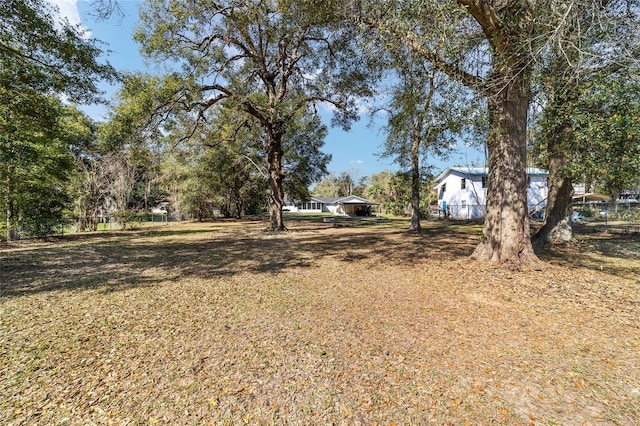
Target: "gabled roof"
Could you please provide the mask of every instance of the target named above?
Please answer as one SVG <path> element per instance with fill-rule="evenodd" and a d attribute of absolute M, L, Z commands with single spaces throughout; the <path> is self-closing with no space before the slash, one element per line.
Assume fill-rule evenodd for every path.
<path fill-rule="evenodd" d="M 359 204 L 374 205 L 378 205 L 378 203 L 372 202 L 366 199 L 357 196 L 351 195 L 352 196 L 340 197 L 332 197 L 314 196 L 310 197 L 310 201 L 320 202 L 326 204 Z"/>
<path fill-rule="evenodd" d="M 449 175 L 453 173 L 460 174 L 468 176 L 488 176 L 488 167 L 449 167 L 440 174 L 435 178 L 435 182 L 438 183 L 445 179 Z M 547 176 L 548 172 L 544 170 L 537 168 L 526 167 L 528 177 L 529 176 Z"/>
<path fill-rule="evenodd" d="M 332 204 L 336 203 L 336 201 L 345 197 L 335 197 L 315 196 L 310 196 L 310 201 L 320 202 L 321 203 L 328 204 Z"/>
<path fill-rule="evenodd" d="M 339 204 L 359 204 L 376 205 L 378 204 L 357 196 L 352 195 L 350 196 L 341 198 L 335 202 Z"/>

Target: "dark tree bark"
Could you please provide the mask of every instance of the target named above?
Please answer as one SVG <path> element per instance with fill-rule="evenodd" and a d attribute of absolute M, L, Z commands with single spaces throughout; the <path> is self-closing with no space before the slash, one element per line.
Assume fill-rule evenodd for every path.
<path fill-rule="evenodd" d="M 15 166 L 10 159 L 7 166 L 4 192 L 5 191 L 4 197 L 6 212 L 6 220 L 5 224 L 6 228 L 6 241 L 18 240 L 18 233 L 15 225 L 15 219 L 14 192 L 14 186 Z M 11 153 L 13 153 L 13 148 L 11 148 Z"/>
<path fill-rule="evenodd" d="M 13 219 L 14 213 L 12 195 L 13 188 L 12 187 L 11 173 L 11 168 L 9 168 L 9 173 L 5 183 L 5 190 L 6 222 L 6 237 L 7 241 L 11 241 L 16 239 L 15 231 L 13 226 L 14 218 Z"/>
<path fill-rule="evenodd" d="M 284 193 L 283 186 L 284 172 L 282 166 L 283 151 L 282 147 L 283 127 L 282 123 L 277 122 L 274 126 L 269 126 L 268 133 L 266 137 L 265 149 L 267 160 L 268 179 L 270 190 L 269 202 L 270 212 L 270 222 L 269 231 L 283 231 L 287 229 L 284 224 L 283 219 Z"/>
<path fill-rule="evenodd" d="M 540 248 L 547 243 L 570 242 L 573 238 L 573 232 L 571 222 L 573 187 L 571 179 L 562 175 L 562 170 L 568 163 L 571 157 L 563 142 L 570 129 L 566 124 L 562 129 L 553 133 L 548 140 L 549 162 L 549 190 L 544 224 L 533 237 L 533 243 L 536 248 Z"/>
<path fill-rule="evenodd" d="M 491 47 L 493 59 L 492 70 L 480 87 L 488 98 L 489 132 L 487 143 L 489 166 L 489 187 L 487 193 L 487 213 L 484 226 L 484 236 L 472 255 L 474 259 L 507 263 L 515 265 L 537 264 L 539 261 L 533 250 L 530 235 L 530 226 L 527 208 L 526 145 L 527 116 L 531 95 L 532 62 L 530 55 L 531 35 L 535 33 L 532 4 L 524 1 L 498 2 L 475 0 L 459 0 L 458 3 L 464 6 L 480 25 Z M 461 75 L 462 82 L 470 77 Z"/>
<path fill-rule="evenodd" d="M 484 237 L 472 255 L 473 259 L 521 264 L 537 263 L 537 258 L 534 253 L 530 238 L 530 226 L 528 217 L 526 189 L 527 184 L 526 169 L 526 133 L 527 115 L 530 97 L 530 73 L 526 69 L 521 73 L 514 72 L 510 78 L 499 78 L 507 84 L 500 92 L 489 98 L 489 108 L 490 132 L 487 142 L 489 158 L 489 185 L 487 193 L 487 213 L 484 226 Z"/>
<path fill-rule="evenodd" d="M 412 162 L 411 173 L 411 203 L 412 207 L 411 224 L 409 229 L 410 231 L 421 232 L 420 213 L 420 180 L 419 159 L 420 139 L 421 141 L 420 129 L 414 126 L 412 138 L 411 157 Z"/>

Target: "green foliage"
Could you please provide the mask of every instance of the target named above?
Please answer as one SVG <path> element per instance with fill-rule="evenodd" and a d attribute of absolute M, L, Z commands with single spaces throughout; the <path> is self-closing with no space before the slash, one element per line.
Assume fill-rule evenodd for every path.
<path fill-rule="evenodd" d="M 109 64 L 102 64 L 97 61 L 102 52 L 97 46 L 98 41 L 87 38 L 83 31 L 66 23 L 54 22 L 55 13 L 49 3 L 43 0 L 3 0 L 0 10 L 0 86 L 16 92 L 31 90 L 43 93 L 52 93 L 63 94 L 73 102 L 93 102 L 100 99 L 97 83 L 102 79 L 113 81 L 117 76 L 115 71 Z"/>
<path fill-rule="evenodd" d="M 94 143 L 94 124 L 74 108 L 64 107 L 59 99 L 63 97 L 73 102 L 94 102 L 100 99 L 97 83 L 103 79 L 114 81 L 116 74 L 111 65 L 98 63 L 98 58 L 102 53 L 95 40 L 87 38 L 81 29 L 54 20 L 55 12 L 47 1 L 39 0 L 5 0 L 0 9 L 0 110 L 0 213 L 8 239 L 23 235 L 43 235 L 55 232 L 66 224 L 65 216 L 70 206 L 69 184 L 74 175 L 74 157 Z"/>
<path fill-rule="evenodd" d="M 297 199 L 308 196 L 304 188 L 319 177 L 327 161 L 319 152 L 319 139 L 325 132 L 315 120 L 301 117 L 323 101 L 336 106 L 334 121 L 346 128 L 357 115 L 357 96 L 369 93 L 369 76 L 356 49 L 352 27 L 339 25 L 336 14 L 337 5 L 303 2 L 267 0 L 237 0 L 189 2 L 166 2 L 162 0 L 147 0 L 141 10 L 141 23 L 134 38 L 142 45 L 143 54 L 157 61 L 163 61 L 174 69 L 180 87 L 173 93 L 165 111 L 186 115 L 201 126 L 218 106 L 236 112 L 239 123 L 261 127 L 262 152 L 271 194 L 269 198 L 272 229 L 283 230 L 281 209 L 285 190 Z M 183 132 L 186 139 L 196 134 L 194 126 L 191 131 Z"/>
<path fill-rule="evenodd" d="M 36 92 L 23 92 L 15 96 L 0 88 L 0 183 L 0 218 L 5 223 L 9 238 L 15 237 L 17 233 L 24 236 L 35 235 L 46 235 L 59 231 L 66 223 L 65 215 L 70 207 L 69 185 L 74 173 L 74 151 L 80 149 L 86 142 L 91 131 L 88 120 L 75 109 L 63 106 L 57 98 L 40 94 Z"/>
<path fill-rule="evenodd" d="M 316 115 L 301 113 L 289 126 L 283 141 L 284 155 L 284 162 L 283 166 L 287 177 L 284 182 L 284 192 L 295 201 L 306 201 L 310 195 L 308 188 L 314 183 L 319 181 L 327 172 L 327 166 L 332 156 L 321 152 L 327 132 L 326 126 L 321 123 L 320 118 Z"/>
<path fill-rule="evenodd" d="M 117 95 L 117 102 L 109 115 L 108 122 L 100 127 L 100 148 L 105 151 L 116 151 L 122 149 L 143 149 L 154 144 L 161 144 L 163 140 L 163 135 L 184 123 L 182 112 L 174 113 L 174 102 L 187 102 L 183 97 L 179 100 L 174 99 L 175 95 L 185 90 L 185 82 L 172 75 L 161 77 L 142 74 L 129 74 L 124 77 L 122 86 Z M 184 130 L 188 134 L 190 130 Z"/>
<path fill-rule="evenodd" d="M 344 197 L 352 195 L 361 196 L 365 196 L 365 179 L 358 177 L 358 170 L 351 170 L 349 171 L 342 171 L 337 177 L 334 173 L 327 174 L 320 179 L 313 190 L 313 194 L 317 196 L 338 197 Z"/>
<path fill-rule="evenodd" d="M 411 173 L 400 171 L 397 172 L 383 171 L 372 175 L 368 178 L 364 196 L 371 200 L 380 203 L 383 211 L 396 215 L 405 215 L 410 214 L 411 204 Z M 421 173 L 422 178 L 420 186 L 421 193 L 425 195 L 420 198 L 420 209 L 421 217 L 427 217 L 430 203 L 434 201 L 434 195 L 431 190 L 431 176 L 425 173 Z"/>
<path fill-rule="evenodd" d="M 600 182 L 608 194 L 617 194 L 624 189 L 636 187 L 640 181 L 640 84 L 637 80 L 618 75 L 592 81 L 585 90 L 573 116 L 576 132 L 577 150 L 569 171 L 588 180 Z"/>
<path fill-rule="evenodd" d="M 337 113 L 353 117 L 356 99 L 349 95 L 369 93 L 367 75 L 359 65 L 351 30 L 346 26 L 331 25 L 329 17 L 316 14 L 314 8 L 323 6 L 310 2 L 307 9 L 297 2 L 266 0 L 214 2 L 210 0 L 195 3 L 167 2 L 160 0 L 147 0 L 141 10 L 141 22 L 134 37 L 141 45 L 143 54 L 155 60 L 174 65 L 176 73 L 185 84 L 181 92 L 183 108 L 204 111 L 222 100 L 230 103 L 261 121 L 278 119 L 287 121 L 287 117 L 307 108 L 310 103 L 329 101 L 339 106 Z M 340 61 L 349 57 L 351 61 Z"/>
<path fill-rule="evenodd" d="M 315 196 L 334 197 L 338 197 L 338 188 L 337 177 L 332 173 L 322 177 L 313 188 L 312 193 Z"/>
<path fill-rule="evenodd" d="M 536 128 L 533 150 L 533 155 L 538 163 L 548 164 L 548 155 L 546 141 L 553 137 L 560 138 L 560 148 L 570 153 L 571 160 L 561 173 L 577 182 L 585 182 L 592 190 L 598 188 L 603 192 L 613 196 L 623 190 L 636 188 L 640 181 L 640 85 L 635 77 L 622 74 L 613 74 L 607 75 L 597 74 L 575 86 L 573 91 L 545 109 L 544 113 Z"/>

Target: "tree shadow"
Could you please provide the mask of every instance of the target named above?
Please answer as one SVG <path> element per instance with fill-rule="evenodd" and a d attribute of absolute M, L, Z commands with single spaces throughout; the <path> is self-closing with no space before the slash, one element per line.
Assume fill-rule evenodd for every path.
<path fill-rule="evenodd" d="M 290 232 L 272 234 L 263 232 L 264 222 L 256 221 L 235 224 L 211 223 L 194 228 L 170 228 L 62 237 L 46 242 L 28 242 L 15 247 L 0 247 L 0 297 L 13 297 L 30 294 L 64 290 L 70 291 L 95 289 L 110 292 L 191 278 L 208 279 L 257 274 L 278 274 L 291 269 L 321 268 L 321 260 L 332 259 L 346 264 L 361 262 L 390 266 L 411 266 L 424 261 L 445 261 L 466 258 L 473 252 L 481 237 L 480 225 L 443 222 L 427 222 L 420 233 L 407 231 L 408 222 L 388 220 L 353 220 L 339 226 L 321 221 L 290 221 Z M 640 276 L 640 235 L 615 235 L 598 233 L 579 236 L 577 244 L 567 246 L 555 246 L 541 253 L 542 260 L 564 266 L 601 270 L 620 277 Z"/>
<path fill-rule="evenodd" d="M 640 234 L 620 234 L 601 232 L 581 232 L 575 236 L 575 241 L 570 244 L 562 244 L 546 246 L 539 255 L 545 261 L 570 268 L 583 268 L 601 271 L 619 277 L 640 279 Z"/>
<path fill-rule="evenodd" d="M 435 225 L 421 233 L 407 232 L 394 221 L 353 221 L 353 226 L 335 227 L 333 223 L 311 222 L 293 223 L 290 232 L 282 234 L 268 234 L 260 231 L 261 222 L 251 222 L 246 227 L 226 228 L 217 224 L 201 229 L 159 229 L 61 238 L 44 246 L 28 244 L 20 250 L 0 249 L 0 297 L 12 297 L 29 294 L 62 290 L 99 289 L 105 291 L 116 291 L 127 288 L 156 285 L 161 282 L 191 278 L 210 278 L 232 276 L 239 274 L 276 274 L 292 268 L 320 268 L 318 260 L 331 257 L 342 262 L 376 261 L 389 266 L 415 263 L 419 259 L 443 258 L 448 259 L 469 255 L 477 241 L 477 236 Z"/>

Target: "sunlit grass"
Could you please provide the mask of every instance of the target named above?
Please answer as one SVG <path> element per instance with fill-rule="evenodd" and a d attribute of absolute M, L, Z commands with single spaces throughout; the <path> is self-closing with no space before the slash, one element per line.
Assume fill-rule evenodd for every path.
<path fill-rule="evenodd" d="M 89 233 L 0 246 L 0 423 L 5 424 L 520 424 L 637 424 L 640 420 L 640 291 L 637 248 L 633 240 L 597 234 L 580 235 L 575 245 L 553 248 L 542 255 L 547 262 L 544 270 L 516 272 L 467 260 L 480 236 L 480 225 L 448 222 L 425 222 L 423 234 L 409 233 L 407 219 L 385 218 L 340 223 L 323 221 L 323 217 L 285 217 L 289 233 L 265 234 L 266 222 L 226 220 L 165 226 L 124 232 Z"/>

